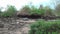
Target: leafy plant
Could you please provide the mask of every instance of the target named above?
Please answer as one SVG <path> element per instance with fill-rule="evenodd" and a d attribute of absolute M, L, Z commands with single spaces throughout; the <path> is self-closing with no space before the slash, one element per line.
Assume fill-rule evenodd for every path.
<path fill-rule="evenodd" d="M 15 7 L 10 5 L 6 8 L 8 9 L 2 13 L 2 16 L 6 17 L 9 16 L 9 17 L 14 15 L 16 12 L 17 11 Z"/>
<path fill-rule="evenodd" d="M 54 34 L 55 31 L 55 33 L 58 32 L 60 29 L 60 20 L 58 21 L 47 21 L 42 20 L 38 21 L 32 24 L 31 27 L 31 31 L 30 29 L 29 34 L 44 34 L 42 33 L 46 34 L 49 33 L 49 32 Z"/>
<path fill-rule="evenodd" d="M 30 14 L 33 15 L 31 14 L 39 15 L 43 15 L 45 11 L 44 9 L 39 9 L 33 6 L 31 8 Z"/>

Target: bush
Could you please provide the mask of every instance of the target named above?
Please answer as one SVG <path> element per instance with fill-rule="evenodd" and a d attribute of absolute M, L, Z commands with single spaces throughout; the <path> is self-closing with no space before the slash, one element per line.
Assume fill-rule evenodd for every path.
<path fill-rule="evenodd" d="M 29 6 L 27 5 L 23 7 L 22 8 L 20 11 L 21 13 L 18 14 L 25 14 L 23 15 L 28 14 L 29 16 L 29 13 L 31 10 Z"/>
<path fill-rule="evenodd" d="M 21 12 L 26 14 L 33 15 L 45 16 L 53 16 L 54 15 L 52 11 L 54 10 L 52 9 L 51 8 L 47 6 L 42 8 L 37 8 L 33 6 L 30 7 L 27 5 L 25 6 L 21 9 Z"/>
<path fill-rule="evenodd" d="M 39 9 L 33 6 L 31 8 L 30 14 L 33 15 L 44 15 L 45 11 L 44 9 Z"/>
<path fill-rule="evenodd" d="M 9 5 L 7 8 L 7 10 L 2 13 L 2 16 L 5 17 L 10 16 L 8 17 L 14 16 L 17 10 L 16 9 L 14 6 Z"/>
<path fill-rule="evenodd" d="M 60 28 L 60 20 L 58 21 L 49 21 L 39 20 L 41 21 L 37 21 L 36 23 L 31 24 L 31 31 L 30 29 L 29 34 L 46 34 L 51 33 L 49 34 L 53 33 L 54 34 L 54 32 L 58 34 L 57 32 L 59 32 Z"/>
<path fill-rule="evenodd" d="M 30 7 L 27 5 L 25 6 L 21 9 L 21 12 L 26 13 L 28 13 L 30 15 L 44 15 L 45 11 L 44 9 L 39 9 L 35 7 L 34 6 Z"/>

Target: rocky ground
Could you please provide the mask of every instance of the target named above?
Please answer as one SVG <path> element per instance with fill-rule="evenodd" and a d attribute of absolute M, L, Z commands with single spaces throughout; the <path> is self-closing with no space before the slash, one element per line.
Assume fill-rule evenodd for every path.
<path fill-rule="evenodd" d="M 19 19 L 15 18 L 0 18 L 0 34 L 28 34 L 29 29 L 30 31 L 30 26 L 29 25 L 34 22 L 36 21 L 34 19 L 22 18 L 17 18 Z"/>

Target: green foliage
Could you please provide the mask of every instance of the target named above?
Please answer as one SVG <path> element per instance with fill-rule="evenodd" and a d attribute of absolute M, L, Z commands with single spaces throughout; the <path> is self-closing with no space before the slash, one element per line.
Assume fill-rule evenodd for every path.
<path fill-rule="evenodd" d="M 55 8 L 55 14 L 58 16 L 60 16 L 60 4 L 58 4 Z"/>
<path fill-rule="evenodd" d="M 31 11 L 31 10 L 29 6 L 28 5 L 24 6 L 21 10 L 21 12 L 25 13 L 23 12 L 28 13 Z"/>
<path fill-rule="evenodd" d="M 51 16 L 55 15 L 54 12 L 51 12 L 54 10 L 47 6 L 45 7 L 40 6 L 42 7 L 38 8 L 37 8 L 33 6 L 29 7 L 27 4 L 26 6 L 24 6 L 21 10 L 22 13 L 20 14 L 25 14 L 23 13 L 30 15 L 34 15 L 47 16 Z M 0 15 L 2 16 L 6 16 L 4 17 L 9 16 L 13 16 L 17 14 L 15 14 L 17 10 L 16 9 L 14 6 L 10 5 L 9 5 L 6 10 L 5 10 L 2 14 L 0 10 Z M 59 15 L 59 12 L 58 13 Z"/>
<path fill-rule="evenodd" d="M 6 11 L 2 13 L 2 16 L 6 17 L 9 16 L 13 16 L 16 12 L 17 11 L 15 7 L 10 5 L 8 6 Z"/>
<path fill-rule="evenodd" d="M 32 15 L 43 15 L 41 16 L 46 15 L 55 15 L 52 13 L 52 9 L 51 8 L 47 6 L 42 8 L 41 6 L 41 8 L 37 8 L 33 6 L 30 7 L 28 5 L 24 6 L 21 10 L 21 12 L 25 13 L 24 12 L 29 14 Z"/>
<path fill-rule="evenodd" d="M 2 6 L 0 9 L 0 18 L 2 14 Z"/>
<path fill-rule="evenodd" d="M 30 15 L 44 15 L 45 11 L 44 9 L 39 9 L 35 7 L 34 6 L 30 7 L 27 5 L 25 6 L 21 9 L 21 12 L 25 13 L 24 12 L 29 14 Z"/>
<path fill-rule="evenodd" d="M 41 20 L 36 22 L 32 24 L 31 25 L 31 31 L 30 29 L 29 34 L 43 34 L 44 33 L 45 34 L 51 32 L 49 33 L 53 32 L 52 33 L 56 32 L 60 30 L 60 20 L 58 21 L 47 21 Z"/>
<path fill-rule="evenodd" d="M 45 11 L 45 16 L 54 16 L 54 14 L 53 9 L 52 9 L 48 6 L 46 6 L 44 7 Z"/>
<path fill-rule="evenodd" d="M 45 11 L 44 9 L 40 9 L 36 8 L 33 6 L 31 8 L 30 14 L 33 15 L 31 14 L 35 15 L 33 14 L 38 15 L 42 15 L 46 12 Z"/>

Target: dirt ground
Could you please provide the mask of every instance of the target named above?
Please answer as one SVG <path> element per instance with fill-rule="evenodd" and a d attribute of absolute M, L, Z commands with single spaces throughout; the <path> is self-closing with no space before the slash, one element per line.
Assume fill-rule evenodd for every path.
<path fill-rule="evenodd" d="M 30 24 L 31 24 L 36 21 L 34 19 L 22 18 L 17 19 L 13 18 L 7 18 L 9 19 L 5 18 L 4 19 L 0 19 L 0 23 L 1 22 L 0 24 L 3 24 L 2 27 L 4 24 L 3 30 L 1 27 L 0 29 L 0 33 L 3 34 L 28 34 L 28 32 L 30 29 Z"/>

